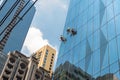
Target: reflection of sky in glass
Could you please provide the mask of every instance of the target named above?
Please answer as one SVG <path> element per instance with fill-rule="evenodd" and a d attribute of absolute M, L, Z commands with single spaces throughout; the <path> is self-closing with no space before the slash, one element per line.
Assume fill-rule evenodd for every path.
<path fill-rule="evenodd" d="M 4 0 L 0 0 L 0 6 L 1 4 L 3 1 Z"/>
<path fill-rule="evenodd" d="M 119 62 L 118 62 L 120 58 L 120 10 L 118 10 L 118 7 L 120 7 L 120 0 L 111 0 L 84 0 L 80 1 L 72 0 L 71 1 L 67 17 L 63 35 L 66 37 L 67 41 L 65 44 L 61 43 L 60 54 L 58 58 L 58 60 L 58 67 L 60 63 L 63 63 L 63 61 L 59 59 L 62 59 L 63 57 L 68 58 L 67 61 L 69 61 L 73 64 L 80 67 L 82 69 L 86 72 L 90 74 L 96 78 L 99 76 L 102 76 L 111 73 L 115 75 L 116 77 L 120 79 L 119 68 Z M 77 35 L 73 36 L 70 36 L 66 34 L 66 30 L 68 26 L 77 29 Z M 64 50 L 63 48 L 64 46 Z"/>

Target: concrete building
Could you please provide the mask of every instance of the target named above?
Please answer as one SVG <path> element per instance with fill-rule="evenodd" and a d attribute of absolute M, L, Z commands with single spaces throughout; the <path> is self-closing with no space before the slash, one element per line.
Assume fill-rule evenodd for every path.
<path fill-rule="evenodd" d="M 108 74 L 106 74 L 97 78 L 96 80 L 119 80 L 114 74 L 110 73 Z"/>
<path fill-rule="evenodd" d="M 0 80 L 51 80 L 49 73 L 50 72 L 42 68 L 38 68 L 37 65 L 38 67 L 38 61 L 34 56 L 28 57 L 27 57 L 19 52 L 17 51 L 13 51 L 15 52 L 12 52 L 8 54 L 8 58 L 5 65 L 0 77 Z"/>
<path fill-rule="evenodd" d="M 104 76 L 100 76 L 95 79 L 96 78 L 92 78 L 94 77 L 84 71 L 78 67 L 74 65 L 67 61 L 63 64 L 62 64 L 57 68 L 56 69 L 54 73 L 54 75 L 53 79 L 56 80 L 119 80 L 115 75 L 111 73 L 103 75 Z M 70 68 L 70 72 L 69 70 Z"/>
<path fill-rule="evenodd" d="M 37 51 L 36 52 L 34 55 L 38 60 L 39 62 L 38 67 L 41 67 L 49 71 L 50 71 L 50 75 L 52 76 L 54 63 L 56 52 L 57 51 L 48 45 L 47 45 L 43 47 Z"/>
<path fill-rule="evenodd" d="M 7 59 L 7 55 L 2 52 L 0 52 L 0 75 L 3 69 Z"/>
<path fill-rule="evenodd" d="M 26 72 L 27 72 L 27 67 L 29 63 L 29 62 L 26 56 L 21 54 L 22 53 L 16 51 L 8 54 L 8 58 L 5 65 L 1 75 L 0 80 L 24 80 Z"/>
<path fill-rule="evenodd" d="M 64 64 L 64 62 L 68 61 L 76 66 L 78 66 L 85 72 L 89 74 L 95 78 L 95 79 L 99 77 L 99 76 L 103 76 L 106 74 L 114 74 L 114 76 L 116 76 L 118 80 L 120 80 L 120 36 L 120 9 L 119 11 L 120 4 L 120 0 L 70 0 L 70 3 L 66 20 L 62 36 L 60 37 L 61 41 L 61 45 L 59 51 L 57 63 L 56 68 L 60 66 L 60 64 Z M 107 77 L 107 78 L 103 80 L 111 80 L 111 77 Z M 71 69 L 67 70 L 70 71 L 71 71 Z"/>
<path fill-rule="evenodd" d="M 69 62 L 66 61 L 63 65 L 62 63 L 58 68 L 57 67 L 54 73 L 54 80 L 94 80 L 96 79 L 92 78 L 92 76 L 85 72 L 81 69 L 78 67 L 77 67 Z M 70 68 L 70 72 L 69 70 Z"/>
<path fill-rule="evenodd" d="M 13 19 L 15 15 L 18 11 L 18 7 L 23 6 L 24 6 L 26 3 L 27 5 L 21 12 L 14 23 L 20 19 L 22 20 L 16 25 L 16 26 L 12 31 L 10 34 L 10 38 L 9 36 L 7 43 L 6 43 L 2 45 L 6 45 L 1 47 L 5 48 L 3 50 L 4 53 L 8 53 L 10 51 L 15 51 L 13 50 L 21 51 L 21 49 L 22 47 L 26 36 L 29 28 L 34 16 L 35 12 L 36 11 L 34 6 L 31 8 L 29 12 L 25 15 L 23 19 L 21 19 L 22 18 L 21 17 L 28 8 L 32 5 L 33 1 L 32 0 L 1 0 L 0 1 L 1 5 L 0 3 L 0 33 L 4 30 Z M 2 37 L 6 34 L 2 34 L 1 36 L 0 34 L 0 41 L 4 38 Z M 4 5 L 1 10 L 1 7 L 4 3 Z M 27 2 L 29 1 L 28 5 Z M 21 3 L 22 1 L 22 5 Z M 12 24 L 13 26 L 13 23 Z"/>

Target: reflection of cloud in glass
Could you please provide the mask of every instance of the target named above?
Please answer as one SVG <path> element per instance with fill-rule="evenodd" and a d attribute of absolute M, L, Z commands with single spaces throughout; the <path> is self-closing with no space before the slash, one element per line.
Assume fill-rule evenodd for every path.
<path fill-rule="evenodd" d="M 2 4 L 3 0 L 0 0 L 0 6 Z"/>
<path fill-rule="evenodd" d="M 93 77 L 97 80 L 120 80 L 120 72 L 119 74 L 120 66 L 120 61 L 119 63 L 120 57 L 120 33 L 120 10 L 119 11 L 120 5 L 120 0 L 95 0 L 97 1 L 91 0 L 80 0 L 82 1 L 76 0 L 71 0 L 69 8 L 65 25 L 63 32 L 63 34 L 66 38 L 67 40 L 65 44 L 61 43 L 59 54 L 57 62 L 57 66 L 58 66 L 66 61 L 70 61 L 73 64 L 79 67 L 86 73 L 90 74 Z M 67 28 L 71 26 L 75 28 L 77 27 L 77 35 L 73 37 L 69 37 L 69 36 L 67 33 L 71 31 Z M 71 70 L 67 70 L 70 72 L 71 72 Z"/>

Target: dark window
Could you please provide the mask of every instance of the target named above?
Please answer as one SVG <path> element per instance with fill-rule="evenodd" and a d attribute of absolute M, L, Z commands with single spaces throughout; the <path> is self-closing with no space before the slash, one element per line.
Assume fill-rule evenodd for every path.
<path fill-rule="evenodd" d="M 51 68 L 48 69 L 51 70 Z"/>
<path fill-rule="evenodd" d="M 54 58 L 54 54 L 52 54 L 52 58 Z"/>
<path fill-rule="evenodd" d="M 23 63 L 21 63 L 20 66 L 23 70 L 24 69 L 26 68 L 26 65 Z"/>
<path fill-rule="evenodd" d="M 8 76 L 11 72 L 11 71 L 5 70 L 5 72 Z"/>
<path fill-rule="evenodd" d="M 44 62 L 43 67 L 45 67 L 45 63 Z"/>
<path fill-rule="evenodd" d="M 17 80 L 21 80 L 23 79 L 19 76 L 16 76 Z"/>
<path fill-rule="evenodd" d="M 37 80 L 40 79 L 40 76 L 36 74 L 35 73 L 35 77 Z"/>
<path fill-rule="evenodd" d="M 51 57 L 54 58 L 54 56 Z"/>
<path fill-rule="evenodd" d="M 51 63 L 52 65 L 52 62 Z"/>
<path fill-rule="evenodd" d="M 4 76 L 3 77 L 2 76 L 3 80 L 7 80 L 10 79 Z"/>
<path fill-rule="evenodd" d="M 53 59 L 50 60 L 53 61 Z"/>
<path fill-rule="evenodd" d="M 18 69 L 19 74 L 23 74 L 25 72 L 23 71 L 19 69 L 19 71 Z"/>
<path fill-rule="evenodd" d="M 44 63 L 46 63 L 46 60 L 44 60 Z"/>
<path fill-rule="evenodd" d="M 52 67 L 52 65 L 49 66 Z"/>
<path fill-rule="evenodd" d="M 13 67 L 14 66 L 8 63 L 7 65 L 9 69 L 12 69 Z"/>
<path fill-rule="evenodd" d="M 45 59 L 47 56 L 48 55 L 45 55 Z"/>
<path fill-rule="evenodd" d="M 48 50 L 46 50 L 46 54 L 48 54 Z"/>
<path fill-rule="evenodd" d="M 11 63 L 15 63 L 15 59 L 13 58 L 11 58 L 9 59 Z"/>

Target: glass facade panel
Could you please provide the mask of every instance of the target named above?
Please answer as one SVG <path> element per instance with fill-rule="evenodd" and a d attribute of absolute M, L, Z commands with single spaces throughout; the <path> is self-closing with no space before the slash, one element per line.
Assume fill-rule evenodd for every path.
<path fill-rule="evenodd" d="M 30 0 L 24 0 L 24 3 L 22 4 L 26 4 L 28 5 L 20 12 L 19 17 L 17 21 L 20 19 L 21 19 L 20 21 L 15 27 L 12 31 L 9 38 L 8 39 L 6 44 L 5 45 L 3 52 L 7 54 L 9 51 L 15 51 L 13 50 L 21 51 L 22 47 L 28 31 L 31 23 L 33 19 L 34 15 L 36 11 L 35 6 L 32 7 L 29 11 L 23 18 L 22 20 L 21 18 L 23 15 L 29 8 L 33 3 L 33 1 L 31 1 L 27 4 L 27 2 Z M 15 15 L 16 11 L 18 11 L 20 10 L 17 10 L 19 5 L 20 5 L 20 3 L 16 3 L 16 1 L 19 2 L 19 0 L 0 0 L 0 2 L 2 2 L 0 5 L 0 33 L 5 29 L 12 20 Z M 1 41 L 4 35 L 3 33 L 0 37 L 0 39 Z M 4 6 L 2 8 L 1 10 L 1 5 L 3 5 L 4 3 Z M 15 4 L 17 5 L 14 5 Z M 2 23 L 3 22 L 5 23 Z M 19 32 L 21 33 L 18 33 Z"/>
<path fill-rule="evenodd" d="M 63 45 L 63 43 L 62 41 L 60 48 L 57 63 L 57 69 L 60 68 L 60 64 L 63 65 L 64 65 L 64 63 L 68 61 L 70 65 L 71 64 L 74 65 L 74 69 L 78 71 L 79 75 L 80 76 L 76 78 L 78 79 L 69 78 L 68 80 L 113 80 L 120 80 L 120 72 L 119 74 L 120 66 L 120 21 L 120 9 L 119 11 L 120 4 L 120 0 L 71 0 L 68 11 L 68 15 L 66 20 L 65 27 L 63 33 L 63 34 L 67 40 Z M 69 26 L 71 30 L 70 34 L 71 34 L 75 31 L 71 29 L 74 29 L 78 32 L 74 35 L 68 35 L 66 31 Z M 71 67 L 68 71 L 68 73 L 73 73 Z M 79 77 L 83 77 L 84 75 L 84 79 Z M 80 73 L 79 71 L 80 68 Z"/>

